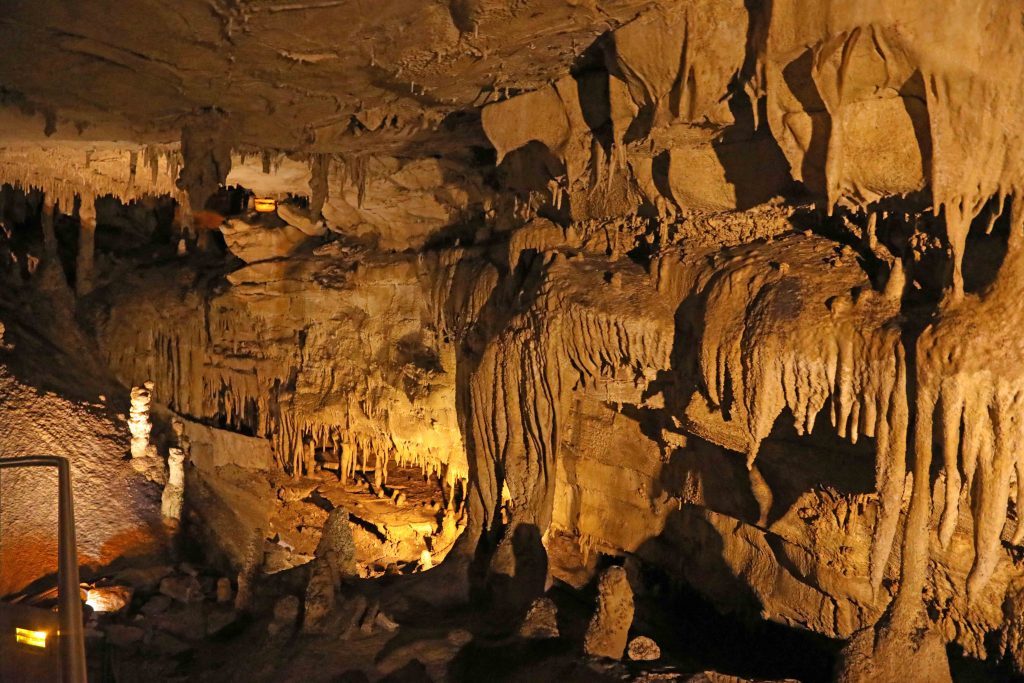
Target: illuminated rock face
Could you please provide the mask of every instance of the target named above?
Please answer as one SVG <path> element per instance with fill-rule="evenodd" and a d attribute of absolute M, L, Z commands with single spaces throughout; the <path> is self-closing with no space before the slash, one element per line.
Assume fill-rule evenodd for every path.
<path fill-rule="evenodd" d="M 346 481 L 359 472 L 380 492 L 394 465 L 414 465 L 441 477 L 469 515 L 465 557 L 486 536 L 492 573 L 511 580 L 529 538 L 543 551 L 530 567 L 581 586 L 591 576 L 595 552 L 633 556 L 686 581 L 721 606 L 852 641 L 844 659 L 846 679 L 891 679 L 951 641 L 973 657 L 1024 661 L 1020 619 L 1003 608 L 1019 603 L 1020 498 L 1024 493 L 1020 311 L 1024 226 L 1019 74 L 1024 68 L 1021 11 L 1014 3 L 684 0 L 647 3 L 533 3 L 528 14 L 485 0 L 426 8 L 396 1 L 376 17 L 349 17 L 343 8 L 317 7 L 324 22 L 339 12 L 349 41 L 307 24 L 294 29 L 277 13 L 244 6 L 228 17 L 183 3 L 193 34 L 148 57 L 129 26 L 101 40 L 72 29 L 97 17 L 23 6 L 1 35 L 14 47 L 0 58 L 0 80 L 19 92 L 0 141 L 0 182 L 42 192 L 42 245 L 32 236 L 41 198 L 7 190 L 4 276 L 21 292 L 59 294 L 77 262 L 75 321 L 84 322 L 106 367 L 128 388 L 154 380 L 152 401 L 187 421 L 196 465 L 254 467 L 302 479 L 329 465 Z M 59 69 L 50 83 L 12 57 L 30 34 L 59 37 L 38 54 L 39 66 L 95 55 L 94 86 L 113 81 L 118 63 L 133 74 L 100 111 Z M 110 194 L 125 202 L 166 195 L 179 205 L 175 217 L 128 249 L 95 198 Z M 132 392 L 132 460 L 154 459 L 144 394 Z M 238 208 L 222 184 L 281 201 L 277 214 L 259 219 Z M 194 259 L 173 249 L 203 227 L 218 228 L 228 252 L 220 253 L 206 230 Z M 78 197 L 81 245 L 57 238 Z M 222 81 L 225 70 L 253 84 L 245 98 Z M 151 89 L 169 74 L 178 85 L 178 98 Z M 400 15 L 422 30 L 395 40 Z M 301 52 L 281 36 L 301 35 Z M 200 39 L 226 48 L 209 55 Z"/>
<path fill-rule="evenodd" d="M 150 445 L 149 438 L 152 429 L 152 425 L 149 418 L 151 400 L 152 382 L 148 386 L 138 387 L 133 387 L 131 393 L 131 400 L 128 424 L 132 437 L 131 452 L 133 458 L 146 458 L 148 449 Z"/>
<path fill-rule="evenodd" d="M 67 456 L 71 462 L 80 564 L 87 568 L 100 568 L 120 558 L 146 557 L 163 551 L 165 540 L 159 524 L 158 491 L 121 459 L 129 449 L 129 435 L 122 420 L 95 398 L 82 400 L 81 384 L 68 384 L 69 378 L 81 379 L 63 354 L 52 351 L 45 362 L 62 368 L 43 385 L 26 383 L 24 366 L 18 364 L 18 375 L 6 367 L 0 373 L 2 396 L 0 451 L 4 457 L 50 454 Z M 57 546 L 57 480 L 52 470 L 47 468 L 6 469 L 0 477 L 0 525 L 4 534 L 0 554 L 0 594 L 6 595 L 56 570 Z M 19 337 L 26 348 L 32 343 Z"/>

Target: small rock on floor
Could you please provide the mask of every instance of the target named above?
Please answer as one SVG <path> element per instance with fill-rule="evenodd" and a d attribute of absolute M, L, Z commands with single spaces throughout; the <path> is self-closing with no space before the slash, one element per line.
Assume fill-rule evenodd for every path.
<path fill-rule="evenodd" d="M 196 577 L 188 575 L 182 576 L 168 576 L 161 581 L 159 591 L 163 594 L 183 603 L 200 602 L 205 597 L 200 583 Z"/>
<path fill-rule="evenodd" d="M 632 639 L 629 644 L 627 652 L 630 660 L 637 661 L 653 661 L 659 659 L 661 656 L 660 648 L 654 640 L 645 636 L 639 636 Z"/>

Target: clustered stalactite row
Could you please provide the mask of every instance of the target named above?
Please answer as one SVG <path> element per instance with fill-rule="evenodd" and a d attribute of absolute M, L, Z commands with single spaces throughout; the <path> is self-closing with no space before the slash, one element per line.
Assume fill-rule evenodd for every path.
<path fill-rule="evenodd" d="M 688 285 L 701 294 L 703 318 L 693 322 L 701 334 L 697 353 L 698 383 L 712 409 L 727 411 L 742 433 L 737 443 L 745 445 L 748 467 L 755 471 L 759 447 L 785 409 L 790 410 L 797 434 L 810 434 L 820 411 L 828 404 L 830 421 L 840 437 L 856 442 L 861 435 L 877 439 L 876 487 L 880 499 L 869 575 L 874 589 L 881 585 L 901 511 L 908 421 L 905 356 L 898 326 L 892 323 L 899 314 L 899 293 L 873 291 L 850 250 L 835 255 L 835 244 L 819 238 L 790 237 L 766 245 L 739 248 L 726 257 L 716 254 L 698 263 L 694 282 Z M 771 504 L 769 491 L 757 490 L 763 521 Z M 831 267 L 819 267 L 834 256 Z M 791 269 L 802 274 L 798 277 L 789 276 Z"/>
<path fill-rule="evenodd" d="M 664 332 L 671 325 L 672 310 L 650 287 L 646 277 L 631 273 L 609 273 L 610 284 L 593 289 L 594 279 L 603 284 L 604 271 L 578 253 L 569 257 L 555 249 L 537 253 L 525 267 L 524 289 L 517 292 L 516 302 L 496 299 L 491 313 L 505 312 L 506 318 L 496 323 L 470 377 L 467 432 L 474 449 L 478 490 L 487 516 L 501 503 L 500 491 L 507 485 L 515 522 L 546 529 L 551 521 L 555 469 L 562 438 L 559 430 L 566 419 L 571 391 L 603 380 L 625 377 L 638 395 L 670 361 L 672 337 Z M 589 277 L 580 281 L 578 270 L 589 272 Z"/>
<path fill-rule="evenodd" d="M 451 344 L 407 342 L 408 350 L 386 335 L 386 330 L 436 328 L 438 339 L 467 324 L 482 301 L 463 292 L 456 312 L 451 291 L 470 276 L 458 255 L 447 254 L 413 263 L 385 263 L 360 270 L 392 299 L 393 307 L 380 311 L 371 324 L 370 312 L 380 299 L 361 289 L 362 274 L 330 285 L 313 284 L 317 274 L 336 269 L 339 262 L 330 258 L 314 259 L 311 269 L 288 277 L 282 264 L 269 264 L 281 279 L 271 293 L 261 281 L 246 282 L 246 269 L 232 274 L 236 286 L 204 302 L 201 291 L 168 289 L 158 300 L 137 300 L 127 293 L 99 326 L 99 343 L 111 368 L 128 381 L 152 380 L 155 398 L 179 414 L 270 439 L 278 466 L 296 476 L 312 473 L 318 457 L 349 478 L 364 472 L 379 486 L 386 482 L 388 465 L 416 466 L 453 484 L 468 478 L 468 469 L 454 410 L 453 350 Z M 426 289 L 450 305 L 420 310 Z M 312 292 L 322 299 L 322 306 L 302 298 Z M 263 273 L 268 264 L 259 264 L 248 275 Z"/>
<path fill-rule="evenodd" d="M 770 259 L 747 253 L 712 265 L 695 289 L 705 292 L 705 316 L 695 327 L 700 387 L 712 409 L 728 411 L 755 481 L 757 448 L 784 407 L 793 413 L 798 431 L 808 431 L 827 401 L 838 433 L 855 441 L 862 434 L 877 439 L 876 488 L 880 499 L 869 576 L 876 590 L 882 581 L 898 527 L 908 469 L 909 424 L 914 423 L 913 491 L 903 552 L 902 603 L 917 611 L 927 563 L 932 503 L 930 473 L 933 413 L 942 434 L 943 470 L 937 506 L 942 509 L 938 540 L 948 544 L 965 505 L 971 506 L 976 554 L 967 587 L 972 597 L 984 589 L 999 556 L 1014 481 L 1022 488 L 1019 463 L 1020 341 L 1012 323 L 1020 317 L 1009 302 L 1020 278 L 1012 256 L 1022 230 L 1018 217 L 1011 220 L 1010 252 L 995 284 L 979 298 L 965 293 L 963 265 L 969 227 L 986 207 L 996 206 L 993 221 L 1022 186 L 1020 127 L 1014 123 L 1022 94 L 1001 87 L 1021 67 L 1024 52 L 998 47 L 1015 42 L 1020 25 L 1014 8 L 999 2 L 982 3 L 952 30 L 940 11 L 904 15 L 883 3 L 771 3 L 760 13 L 728 12 L 724 21 L 714 13 L 719 4 L 654 11 L 610 34 L 601 68 L 485 108 L 482 123 L 502 160 L 538 142 L 562 163 L 566 174 L 552 184 L 551 204 L 561 207 L 567 192 L 573 220 L 589 218 L 617 183 L 657 210 L 661 223 L 686 220 L 688 210 L 742 208 L 741 178 L 718 184 L 686 151 L 661 141 L 699 137 L 698 126 L 716 127 L 722 137 L 711 144 L 728 175 L 727 138 L 754 140 L 768 128 L 794 178 L 823 199 L 823 206 L 866 214 L 865 249 L 886 264 L 888 284 L 878 293 L 865 281 L 831 298 L 826 311 L 796 305 L 785 274 L 799 245 Z M 943 220 L 951 264 L 948 291 L 938 317 L 908 354 L 899 317 L 905 281 L 901 259 L 880 248 L 873 231 L 882 199 L 927 192 L 923 207 Z M 749 44 L 730 55 L 713 35 L 742 16 Z M 736 76 L 750 103 L 746 124 L 742 105 L 730 112 L 711 94 L 737 91 L 725 83 Z M 960 70 L 950 63 L 949 54 L 968 55 L 970 66 Z M 747 191 L 774 190 L 757 181 Z M 765 509 L 769 492 L 754 492 Z"/>

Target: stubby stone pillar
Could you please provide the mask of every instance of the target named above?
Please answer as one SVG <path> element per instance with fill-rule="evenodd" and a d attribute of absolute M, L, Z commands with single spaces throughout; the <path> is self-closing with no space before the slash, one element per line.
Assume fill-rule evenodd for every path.
<path fill-rule="evenodd" d="M 151 444 L 149 438 L 152 426 L 150 419 L 150 410 L 154 383 L 148 380 L 142 387 L 134 387 L 131 391 L 131 404 L 129 412 L 128 426 L 132 436 L 131 441 L 131 458 L 130 462 L 133 468 L 149 480 L 161 485 L 167 483 L 167 474 L 163 460 L 157 452 L 156 446 Z"/>
<path fill-rule="evenodd" d="M 152 427 L 149 417 L 151 401 L 151 393 L 154 386 L 152 382 L 147 382 L 141 387 L 133 387 L 131 391 L 131 400 L 128 423 L 131 434 L 131 454 L 133 459 L 142 459 L 146 458 L 149 445 L 149 437 Z"/>
<path fill-rule="evenodd" d="M 600 578 L 598 588 L 599 592 L 597 609 L 587 629 L 584 642 L 584 649 L 587 654 L 594 657 L 606 657 L 612 659 L 621 659 L 626 648 L 629 630 L 633 620 L 634 610 L 633 596 L 625 571 L 622 567 L 613 566 L 607 569 Z"/>
<path fill-rule="evenodd" d="M 169 448 L 168 466 L 168 481 L 163 490 L 161 506 L 161 513 L 168 520 L 180 520 L 184 498 L 184 453 L 181 448 L 173 448 Z"/>

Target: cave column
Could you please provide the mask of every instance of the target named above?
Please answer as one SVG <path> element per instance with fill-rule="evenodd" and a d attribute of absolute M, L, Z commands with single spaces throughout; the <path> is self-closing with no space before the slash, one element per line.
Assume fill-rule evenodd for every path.
<path fill-rule="evenodd" d="M 44 261 L 48 264 L 58 261 L 58 244 L 55 229 L 55 216 L 57 209 L 56 201 L 51 193 L 47 193 L 43 196 L 40 220 L 41 225 Z"/>
<path fill-rule="evenodd" d="M 96 218 L 95 199 L 83 195 L 79 209 L 80 226 L 75 279 L 76 295 L 81 297 L 91 292 L 93 288 Z"/>
<path fill-rule="evenodd" d="M 55 230 L 55 223 L 58 207 L 56 200 L 51 193 L 46 193 L 43 198 L 40 219 L 42 235 L 42 255 L 39 261 L 39 266 L 34 272 L 34 279 L 37 287 L 42 290 L 60 294 L 62 305 L 68 305 L 74 303 L 67 300 L 70 295 L 67 282 L 59 256 L 59 246 Z"/>

